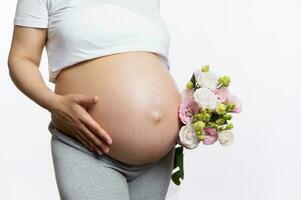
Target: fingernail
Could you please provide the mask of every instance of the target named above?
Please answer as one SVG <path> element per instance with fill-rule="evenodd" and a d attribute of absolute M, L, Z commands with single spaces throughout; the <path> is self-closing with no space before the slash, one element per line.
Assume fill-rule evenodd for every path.
<path fill-rule="evenodd" d="M 112 142 L 110 139 L 109 139 L 107 140 L 108 144 L 110 144 L 111 146 Z"/>
<path fill-rule="evenodd" d="M 98 154 L 100 155 L 104 154 L 99 150 L 97 150 Z"/>

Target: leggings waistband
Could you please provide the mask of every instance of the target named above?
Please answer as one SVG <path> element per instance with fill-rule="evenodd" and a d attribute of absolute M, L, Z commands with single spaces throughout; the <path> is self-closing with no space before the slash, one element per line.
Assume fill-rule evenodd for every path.
<path fill-rule="evenodd" d="M 65 143 L 82 151 L 98 159 L 100 158 L 107 162 L 111 163 L 112 164 L 116 164 L 128 170 L 134 170 L 146 168 L 152 165 L 154 163 L 150 163 L 137 165 L 130 164 L 117 160 L 110 156 L 106 154 L 99 155 L 98 153 L 89 150 L 89 149 L 79 142 L 58 130 L 53 124 L 51 120 L 48 125 L 48 129 L 50 133 L 51 133 L 53 137 Z"/>

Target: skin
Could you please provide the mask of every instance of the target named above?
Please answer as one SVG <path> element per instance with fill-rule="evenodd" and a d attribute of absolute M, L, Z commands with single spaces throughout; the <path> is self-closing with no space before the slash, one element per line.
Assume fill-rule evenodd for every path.
<path fill-rule="evenodd" d="M 91 116 L 108 131 L 114 142 L 111 146 L 108 155 L 124 162 L 132 164 L 148 163 L 156 160 L 169 151 L 174 144 L 179 130 L 178 111 L 180 95 L 175 83 L 163 62 L 154 53 L 141 51 L 135 51 L 131 52 L 122 52 L 112 55 L 97 58 L 79 63 L 69 68 L 64 68 L 56 78 L 55 92 L 62 95 L 70 93 L 78 93 L 88 95 L 96 94 L 100 96 L 99 102 L 90 107 L 88 111 Z M 62 120 L 56 120 L 54 117 L 54 125 L 63 132 L 67 134 L 71 132 L 65 127 L 66 122 Z"/>
<path fill-rule="evenodd" d="M 91 105 L 97 103 L 99 97 L 89 96 L 78 94 L 60 95 L 55 93 L 50 89 L 46 85 L 39 70 L 42 52 L 47 40 L 47 29 L 27 27 L 24 27 L 15 25 L 8 59 L 9 74 L 13 82 L 19 90 L 36 103 L 56 116 L 59 116 L 69 122 L 71 130 L 73 131 L 75 137 L 92 150 L 96 151 L 100 154 L 108 152 L 109 148 L 113 141 L 109 134 L 92 118 L 86 110 Z"/>
<path fill-rule="evenodd" d="M 42 107 L 51 112 L 52 121 L 57 129 L 76 138 L 90 149 L 100 154 L 105 153 L 121 161 L 131 164 L 142 164 L 152 162 L 166 154 L 178 141 L 179 121 L 177 114 L 180 98 L 178 90 L 169 73 L 155 55 L 149 52 L 131 52 L 112 55 L 86 61 L 65 69 L 61 71 L 57 78 L 54 92 L 47 87 L 38 68 L 40 64 L 41 56 L 47 37 L 47 29 L 15 26 L 8 61 L 10 76 L 19 90 Z M 110 81 L 114 79 L 123 81 L 121 90 L 119 82 Z M 108 109 L 114 104 L 114 109 Z M 130 113 L 130 117 L 124 119 Z M 105 124 L 105 128 L 99 124 Z M 130 93 L 136 98 L 131 97 Z"/>

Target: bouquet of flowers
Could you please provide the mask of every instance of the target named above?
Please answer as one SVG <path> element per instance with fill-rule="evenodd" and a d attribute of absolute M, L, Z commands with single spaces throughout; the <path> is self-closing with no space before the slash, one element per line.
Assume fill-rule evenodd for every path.
<path fill-rule="evenodd" d="M 241 103 L 237 97 L 229 92 L 230 76 L 222 76 L 218 78 L 215 74 L 209 71 L 209 65 L 205 65 L 199 69 L 195 70 L 190 80 L 186 85 L 186 88 L 181 93 L 181 101 L 179 111 L 179 116 L 181 127 L 177 143 L 181 146 L 175 149 L 175 156 L 173 169 L 179 169 L 172 174 L 172 180 L 176 185 L 180 185 L 180 179 L 184 180 L 183 157 L 183 148 L 190 149 L 196 148 L 201 142 L 206 145 L 214 144 L 217 140 L 222 146 L 228 146 L 232 144 L 234 140 L 234 137 L 232 131 L 233 125 L 230 121 L 232 117 L 231 113 L 239 113 L 242 109 Z"/>

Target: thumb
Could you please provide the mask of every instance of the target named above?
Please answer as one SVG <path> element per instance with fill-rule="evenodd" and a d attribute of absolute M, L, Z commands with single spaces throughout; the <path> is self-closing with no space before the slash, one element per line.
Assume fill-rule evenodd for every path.
<path fill-rule="evenodd" d="M 99 98 L 98 96 L 90 96 L 80 95 L 77 101 L 79 104 L 84 105 L 88 105 L 92 104 L 97 103 L 97 102 Z"/>

